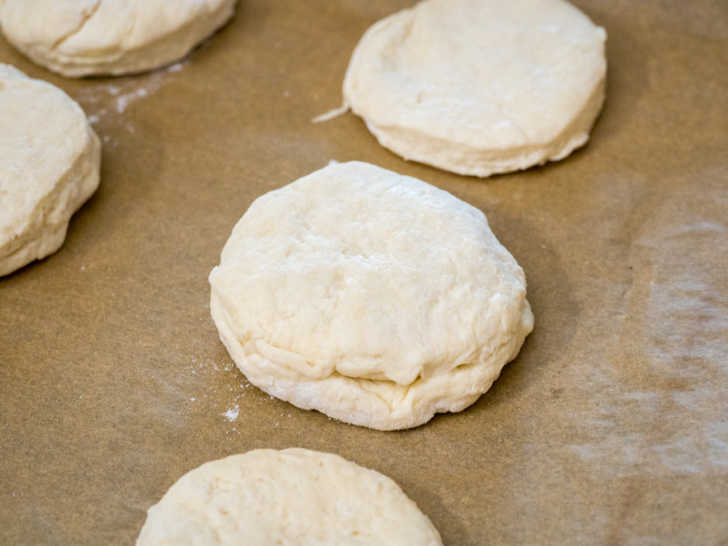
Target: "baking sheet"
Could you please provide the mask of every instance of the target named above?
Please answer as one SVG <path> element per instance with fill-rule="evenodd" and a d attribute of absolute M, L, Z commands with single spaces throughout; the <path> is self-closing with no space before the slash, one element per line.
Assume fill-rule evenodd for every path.
<path fill-rule="evenodd" d="M 360 120 L 350 114 L 320 125 L 310 119 L 340 104 L 340 86 L 350 53 L 364 30 L 380 17 L 412 4 L 411 0 L 243 0 L 233 22 L 180 64 L 145 76 L 68 81 L 33 65 L 0 39 L 0 60 L 63 88 L 84 107 L 104 142 L 102 182 L 98 193 L 74 217 L 63 250 L 0 281 L 0 544 L 133 544 L 146 511 L 180 475 L 206 461 L 256 448 L 297 446 L 334 452 L 393 477 L 432 519 L 448 546 L 499 544 L 728 544 L 728 3 L 722 0 L 633 2 L 581 0 L 576 3 L 608 32 L 608 99 L 589 146 L 559 164 L 481 181 L 406 162 L 379 147 Z M 325 165 L 330 159 L 367 161 L 426 180 L 485 210 L 497 236 L 525 268 L 537 328 L 488 394 L 464 413 L 440 416 L 411 432 L 382 433 L 346 425 L 273 399 L 248 384 L 225 352 L 209 315 L 207 276 L 235 222 L 256 197 Z"/>

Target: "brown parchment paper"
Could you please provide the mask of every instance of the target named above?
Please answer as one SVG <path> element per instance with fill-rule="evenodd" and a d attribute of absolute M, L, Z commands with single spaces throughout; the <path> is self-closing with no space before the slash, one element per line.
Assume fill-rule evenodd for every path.
<path fill-rule="evenodd" d="M 412 4 L 412 0 L 242 0 L 234 21 L 178 65 L 143 76 L 68 81 L 32 64 L 0 38 L 0 60 L 63 88 L 83 106 L 104 142 L 102 182 L 98 192 L 75 216 L 61 252 L 0 280 L 0 544 L 133 544 L 148 509 L 180 475 L 203 462 L 256 448 L 296 446 L 331 451 L 393 477 L 430 517 L 449 546 L 499 544 L 728 545 L 728 4 L 724 0 L 624 1 L 579 0 L 577 4 L 608 32 L 608 100 L 588 146 L 560 163 L 483 181 L 409 163 L 381 148 L 359 119 L 350 114 L 323 124 L 311 124 L 312 117 L 341 104 L 340 86 L 351 51 L 366 28 L 381 17 Z M 537 328 L 493 388 L 466 412 L 441 416 L 411 432 L 383 433 L 346 425 L 268 397 L 247 383 L 225 352 L 209 315 L 207 276 L 235 222 L 256 197 L 325 165 L 330 159 L 367 161 L 426 180 L 485 210 L 497 236 L 525 268 Z"/>

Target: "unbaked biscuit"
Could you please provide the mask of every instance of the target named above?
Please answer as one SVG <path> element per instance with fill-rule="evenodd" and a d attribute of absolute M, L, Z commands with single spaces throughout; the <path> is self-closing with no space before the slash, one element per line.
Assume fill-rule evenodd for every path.
<path fill-rule="evenodd" d="M 236 0 L 5 0 L 0 5 L 0 21 L 7 40 L 37 63 L 65 76 L 72 77 L 106 74 L 117 75 L 145 71 L 169 64 L 183 57 L 194 47 L 224 24 L 233 14 Z"/>
<path fill-rule="evenodd" d="M 188 545 L 201 546 L 273 546 L 335 546 L 442 546 L 439 533 L 428 519 L 391 479 L 375 471 L 361 467 L 336 455 L 301 449 L 272 450 L 260 449 L 207 463 L 191 471 L 178 480 L 157 504 L 151 507 L 136 546 Z"/>
<path fill-rule="evenodd" d="M 606 69 L 604 45 L 607 34 L 570 3 L 559 0 L 427 0 L 375 23 L 364 35 L 353 54 L 343 85 L 344 103 L 360 116 L 381 144 L 401 156 L 460 174 L 483 177 L 562 159 L 587 142 L 590 130 L 604 102 Z"/>
<path fill-rule="evenodd" d="M 71 215 L 95 192 L 99 182 L 101 146 L 82 109 L 61 90 L 43 81 L 31 79 L 11 66 L 0 64 L 0 275 L 6 275 L 31 262 L 55 252 L 63 243 Z"/>
<path fill-rule="evenodd" d="M 491 386 L 506 363 L 515 357 L 534 323 L 526 296 L 526 282 L 522 269 L 493 235 L 482 212 L 449 194 L 419 180 L 360 162 L 331 165 L 256 200 L 236 225 L 223 250 L 220 264 L 210 273 L 212 314 L 221 338 L 239 368 L 253 384 L 272 395 L 306 409 L 316 409 L 341 421 L 383 430 L 410 428 L 427 422 L 436 412 L 457 412 L 470 405 Z"/>

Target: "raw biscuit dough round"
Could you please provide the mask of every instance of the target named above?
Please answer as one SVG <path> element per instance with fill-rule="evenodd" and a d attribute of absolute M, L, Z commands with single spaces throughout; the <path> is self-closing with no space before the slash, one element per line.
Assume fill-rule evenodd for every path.
<path fill-rule="evenodd" d="M 427 0 L 379 21 L 366 32 L 353 53 L 343 86 L 344 103 L 360 116 L 381 144 L 403 157 L 461 174 L 484 177 L 561 159 L 585 143 L 604 101 L 606 72 L 605 47 L 606 33 L 576 8 L 562 0 Z"/>
<path fill-rule="evenodd" d="M 107 74 L 116 75 L 146 71 L 171 63 L 183 57 L 194 47 L 228 21 L 233 13 L 236 0 L 5 0 L 0 6 L 0 21 L 8 41 L 37 63 L 65 76 L 72 77 Z"/>
<path fill-rule="evenodd" d="M 56 251 L 64 241 L 70 217 L 95 191 L 99 183 L 100 157 L 100 143 L 80 106 L 59 89 L 43 81 L 32 79 L 9 65 L 0 64 L 0 275 L 6 275 L 35 260 L 40 259 Z"/>
<path fill-rule="evenodd" d="M 316 409 L 341 421 L 382 430 L 404 429 L 424 424 L 438 412 L 457 412 L 470 405 L 495 382 L 503 366 L 515 357 L 533 325 L 523 270 L 493 235 L 482 212 L 455 197 L 423 182 L 363 162 L 335 163 L 257 199 L 237 223 L 221 254 L 221 263 L 210 272 L 212 315 L 222 340 L 239 368 L 253 384 L 270 394 L 305 409 Z"/>
<path fill-rule="evenodd" d="M 442 546 L 439 533 L 428 519 L 391 479 L 375 471 L 361 467 L 336 455 L 294 448 L 280 451 L 264 449 L 247 452 L 204 464 L 180 478 L 155 506 L 151 507 L 136 546 L 186 545 L 205 546 L 225 546 L 229 545 L 266 546 L 277 544 L 285 546 L 362 546 L 366 545 L 415 546 Z"/>

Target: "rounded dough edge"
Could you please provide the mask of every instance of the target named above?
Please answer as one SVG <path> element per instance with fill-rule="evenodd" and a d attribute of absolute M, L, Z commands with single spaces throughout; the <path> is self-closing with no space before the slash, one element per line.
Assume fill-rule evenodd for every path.
<path fill-rule="evenodd" d="M 289 372 L 285 362 L 270 360 L 267 355 L 258 351 L 255 343 L 241 344 L 234 334 L 213 290 L 210 302 L 212 316 L 221 340 L 239 369 L 251 383 L 268 394 L 306 410 L 315 410 L 343 422 L 382 431 L 400 430 L 417 427 L 428 422 L 438 413 L 455 413 L 465 409 L 477 401 L 496 381 L 505 365 L 516 357 L 526 337 L 533 327 L 533 315 L 527 301 L 522 318 L 522 335 L 513 337 L 492 355 L 488 366 L 473 365 L 427 380 L 420 380 L 408 387 L 363 379 L 348 377 L 338 374 L 319 380 L 313 380 L 302 375 L 292 378 L 276 372 L 282 370 Z"/>

